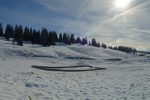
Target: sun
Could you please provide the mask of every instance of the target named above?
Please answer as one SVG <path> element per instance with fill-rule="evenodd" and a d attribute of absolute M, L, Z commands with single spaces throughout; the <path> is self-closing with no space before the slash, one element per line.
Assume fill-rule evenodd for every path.
<path fill-rule="evenodd" d="M 118 8 L 127 8 L 131 2 L 131 0 L 115 0 L 115 6 Z"/>

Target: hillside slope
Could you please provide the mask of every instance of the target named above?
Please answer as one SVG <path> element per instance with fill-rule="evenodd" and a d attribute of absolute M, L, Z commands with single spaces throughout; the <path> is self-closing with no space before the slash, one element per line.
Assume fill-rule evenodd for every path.
<path fill-rule="evenodd" d="M 14 45 L 9 41 L 5 41 L 0 38 L 0 100 L 118 100 L 150 100 L 150 58 L 146 57 L 138 57 L 131 54 L 128 54 L 121 52 L 107 49 L 97 48 L 89 46 L 82 46 L 78 44 L 69 46 L 70 45 L 63 45 L 63 44 L 55 46 L 47 47 L 41 47 L 40 45 L 36 45 L 26 44 L 22 47 Z M 31 65 L 52 66 L 64 66 L 85 65 L 89 65 L 95 67 L 102 67 L 107 69 L 105 70 L 94 71 L 82 72 L 64 72 L 46 71 L 32 68 Z"/>

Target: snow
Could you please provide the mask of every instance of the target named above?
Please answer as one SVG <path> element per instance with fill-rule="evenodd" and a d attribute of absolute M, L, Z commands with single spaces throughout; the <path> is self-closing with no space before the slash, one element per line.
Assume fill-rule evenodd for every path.
<path fill-rule="evenodd" d="M 150 58 L 145 56 L 134 56 L 134 55 L 108 49 L 97 48 L 85 45 L 86 46 L 76 45 L 71 45 L 71 46 L 58 43 L 58 46 L 44 47 L 37 45 L 25 44 L 21 48 L 20 46 L 12 45 L 11 41 L 5 41 L 0 38 L 0 100 L 150 100 Z M 83 72 L 64 72 L 46 71 L 32 68 L 31 65 L 52 66 L 64 66 L 85 65 L 89 65 L 95 67 L 99 67 L 106 68 L 106 70 L 102 70 Z M 117 61 L 116 59 L 122 59 Z"/>

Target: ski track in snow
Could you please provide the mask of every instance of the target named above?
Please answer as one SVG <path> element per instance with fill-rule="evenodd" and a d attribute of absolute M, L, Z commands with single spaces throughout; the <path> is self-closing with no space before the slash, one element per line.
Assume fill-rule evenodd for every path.
<path fill-rule="evenodd" d="M 21 47 L 15 45 L 13 46 L 11 42 L 0 40 L 0 100 L 150 100 L 150 65 L 149 58 L 133 56 L 133 55 L 107 49 L 104 49 L 87 46 L 74 45 L 70 46 L 65 45 L 63 46 L 41 47 L 37 45 L 33 46 L 29 44 L 25 44 L 25 46 Z M 63 72 L 45 71 L 31 68 L 32 65 L 58 66 L 85 65 L 90 65 L 94 67 L 103 67 L 108 69 L 106 70 L 95 71 L 87 72 Z M 96 60 L 84 59 L 70 59 L 66 57 L 89 58 L 93 58 Z M 107 61 L 104 59 L 114 59 L 117 58 L 123 59 L 120 61 Z"/>

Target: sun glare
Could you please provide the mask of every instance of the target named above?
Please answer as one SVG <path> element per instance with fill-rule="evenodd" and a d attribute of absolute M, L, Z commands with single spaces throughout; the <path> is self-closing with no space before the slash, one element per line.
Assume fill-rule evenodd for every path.
<path fill-rule="evenodd" d="M 115 0 L 115 6 L 118 8 L 127 8 L 129 5 L 131 1 L 132 0 Z"/>

